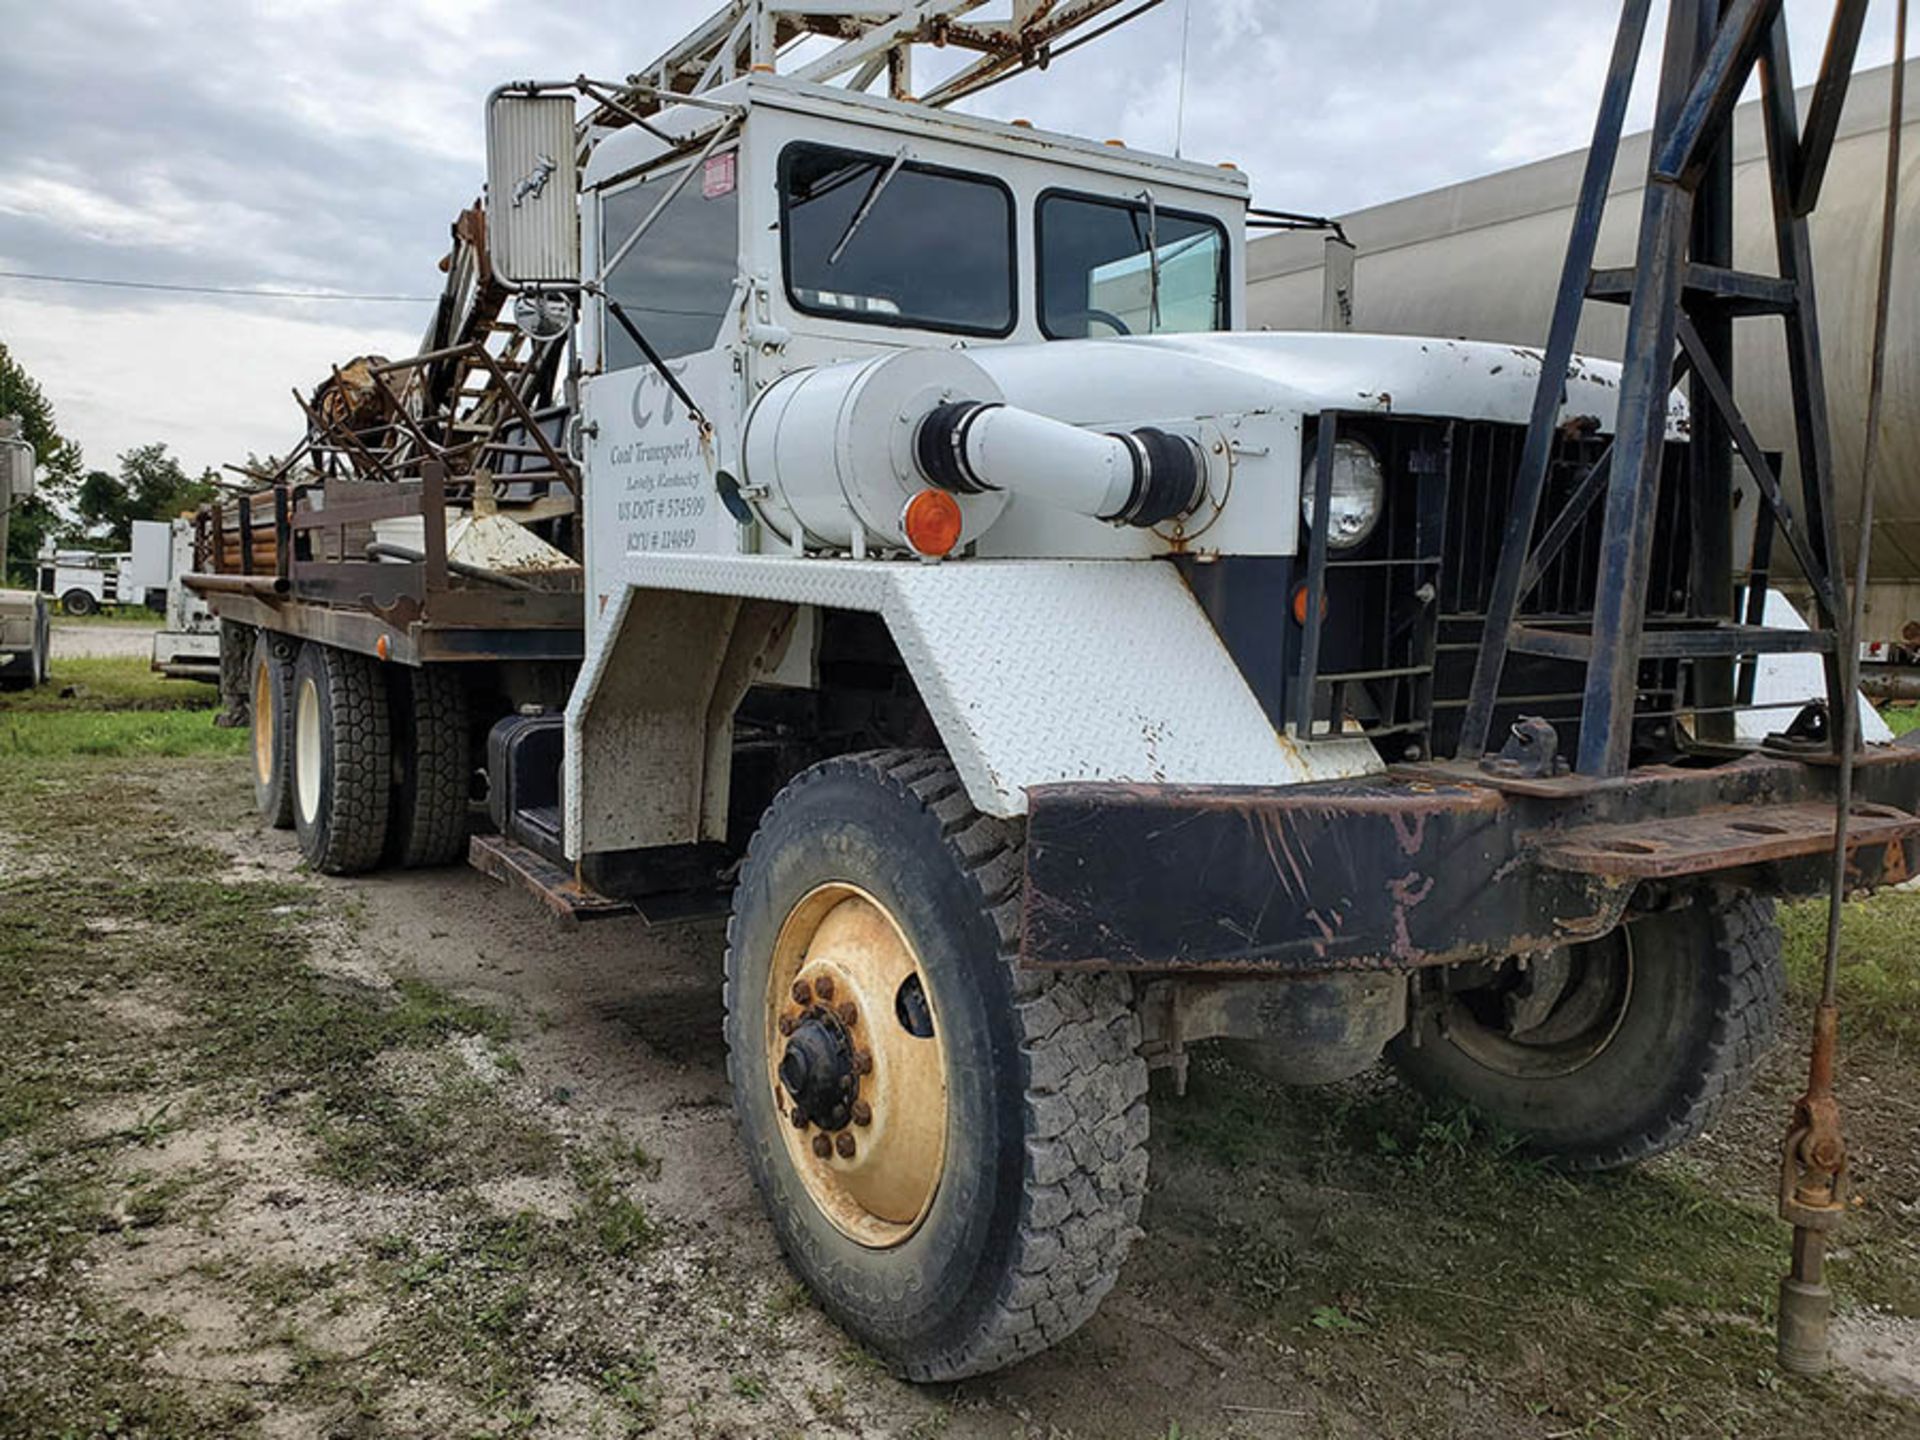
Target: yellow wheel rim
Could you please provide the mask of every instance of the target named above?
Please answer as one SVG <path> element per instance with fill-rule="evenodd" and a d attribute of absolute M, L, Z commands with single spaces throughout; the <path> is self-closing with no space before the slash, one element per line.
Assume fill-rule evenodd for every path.
<path fill-rule="evenodd" d="M 258 782 L 263 786 L 269 785 L 273 779 L 274 711 L 271 665 L 261 664 L 255 668 L 251 709 L 254 757 Z"/>
<path fill-rule="evenodd" d="M 862 1246 L 881 1250 L 905 1242 L 921 1225 L 937 1193 L 944 1168 L 948 1102 L 943 1040 L 916 950 L 887 906 L 859 887 L 837 881 L 814 889 L 793 907 L 776 940 L 765 997 L 767 1076 L 790 1161 L 815 1205 L 837 1229 Z M 794 1093 L 787 1084 L 803 1073 L 809 1080 Z"/>

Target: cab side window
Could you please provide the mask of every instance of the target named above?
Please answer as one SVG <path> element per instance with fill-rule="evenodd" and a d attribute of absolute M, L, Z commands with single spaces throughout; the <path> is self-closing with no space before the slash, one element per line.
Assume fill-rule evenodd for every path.
<path fill-rule="evenodd" d="M 738 196 L 730 166 L 708 169 L 725 177 L 726 184 L 713 183 L 699 173 L 687 181 L 605 279 L 606 291 L 664 359 L 703 351 L 714 345 L 733 298 L 738 262 Z M 604 196 L 601 208 L 601 256 L 612 258 L 686 171 L 679 166 Z M 603 343 L 604 368 L 611 371 L 642 363 L 644 355 L 611 313 L 605 319 Z"/>

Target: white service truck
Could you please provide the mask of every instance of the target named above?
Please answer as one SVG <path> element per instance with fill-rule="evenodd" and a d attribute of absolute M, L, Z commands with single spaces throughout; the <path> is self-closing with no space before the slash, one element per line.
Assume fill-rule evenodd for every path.
<path fill-rule="evenodd" d="M 354 360 L 305 398 L 306 437 L 259 493 L 199 516 L 195 583 L 222 618 L 230 698 L 250 708 L 258 804 L 323 872 L 471 859 L 570 916 L 727 914 L 725 1040 L 745 1161 L 791 1263 L 836 1320 L 908 1377 L 944 1380 L 1005 1366 L 1069 1335 L 1112 1285 L 1136 1232 L 1146 1183 L 1149 1068 L 1182 1076 L 1192 1043 L 1231 1037 L 1299 1083 L 1348 1077 L 1387 1055 L 1415 1082 L 1470 1100 L 1560 1164 L 1601 1169 L 1664 1152 L 1707 1126 L 1767 1048 L 1784 984 L 1773 897 L 1818 891 L 1833 838 L 1832 769 L 1807 760 L 1819 716 L 1779 690 L 1763 676 L 1734 743 L 1711 743 L 1698 716 L 1684 416 L 1670 418 L 1646 624 L 1671 638 L 1641 662 L 1618 775 L 1565 774 L 1582 730 L 1580 635 L 1604 584 L 1598 515 L 1573 526 L 1522 597 L 1532 649 L 1512 656 L 1497 688 L 1495 755 L 1462 754 L 1463 718 L 1543 359 L 1513 345 L 1245 329 L 1248 180 L 1236 170 L 958 113 L 942 103 L 1037 56 L 1104 5 L 1016 6 L 1013 21 L 963 23 L 969 4 L 918 3 L 885 18 L 742 0 L 625 82 L 506 85 L 488 103 L 488 201 L 455 223 L 446 302 L 417 357 Z M 1919 861 L 1920 752 L 1873 744 L 1856 775 L 1855 880 L 1865 889 Z M 1622 371 L 1576 361 L 1558 398 L 1546 514 L 1603 477 Z M 911 41 L 974 45 L 981 59 L 914 99 Z"/>
<path fill-rule="evenodd" d="M 64 614 L 84 618 L 107 608 L 140 607 L 163 611 L 170 573 L 172 540 L 169 522 L 137 520 L 131 524 L 131 550 L 103 551 L 74 547 L 60 548 L 49 538 L 39 556 L 39 590 L 57 601 Z"/>

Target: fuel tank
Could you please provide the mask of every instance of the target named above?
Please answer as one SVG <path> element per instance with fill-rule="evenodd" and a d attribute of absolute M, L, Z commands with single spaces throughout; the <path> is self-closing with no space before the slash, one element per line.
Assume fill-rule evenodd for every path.
<path fill-rule="evenodd" d="M 1354 213 L 1342 220 L 1357 249 L 1353 328 L 1372 333 L 1445 336 L 1538 347 L 1546 336 L 1586 155 L 1577 152 Z M 1822 198 L 1811 225 L 1843 539 L 1851 556 L 1865 441 L 1868 381 L 1892 66 L 1859 73 L 1852 83 Z M 1899 640 L 1906 624 L 1920 620 L 1920 132 L 1920 61 L 1908 61 L 1902 175 L 1872 571 L 1875 582 L 1867 639 Z M 1248 259 L 1250 323 L 1263 329 L 1317 329 L 1322 313 L 1322 241 L 1317 235 L 1280 235 L 1253 242 Z M 1797 484 L 1784 354 L 1778 321 L 1759 319 L 1736 325 L 1735 389 L 1764 446 L 1784 452 Z M 1737 265 L 1771 272 L 1775 266 L 1762 126 L 1757 104 L 1737 112 L 1736 156 Z M 1624 141 L 1596 263 L 1603 267 L 1631 264 L 1649 150 L 1645 134 Z M 1583 354 L 1619 359 L 1625 329 L 1625 307 L 1590 303 L 1578 343 Z"/>

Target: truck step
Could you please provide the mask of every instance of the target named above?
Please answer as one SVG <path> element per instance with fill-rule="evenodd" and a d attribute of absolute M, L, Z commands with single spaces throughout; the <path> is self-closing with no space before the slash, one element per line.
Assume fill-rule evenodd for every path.
<path fill-rule="evenodd" d="M 1547 868 L 1600 876 L 1655 879 L 1707 873 L 1817 854 L 1830 850 L 1834 841 L 1834 807 L 1818 802 L 1746 807 L 1631 824 L 1579 827 L 1545 839 L 1535 856 Z M 1892 806 L 1856 802 L 1848 826 L 1849 849 L 1889 844 L 1920 834 L 1920 817 Z"/>
<path fill-rule="evenodd" d="M 475 869 L 506 883 L 520 886 L 540 899 L 554 914 L 571 926 L 587 921 L 639 914 L 634 904 L 600 895 L 582 886 L 573 874 L 527 847 L 494 835 L 477 835 L 469 841 L 469 862 Z"/>
<path fill-rule="evenodd" d="M 636 916 L 652 927 L 724 919 L 731 909 L 731 892 L 713 885 L 661 890 L 629 901 L 604 895 L 582 884 L 567 867 L 554 863 L 533 849 L 495 834 L 471 837 L 469 844 L 469 865 L 485 874 L 528 891 L 571 928 L 587 921 Z"/>

